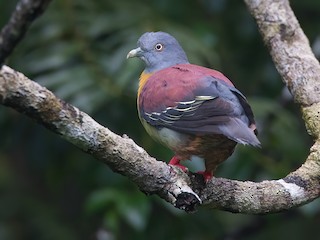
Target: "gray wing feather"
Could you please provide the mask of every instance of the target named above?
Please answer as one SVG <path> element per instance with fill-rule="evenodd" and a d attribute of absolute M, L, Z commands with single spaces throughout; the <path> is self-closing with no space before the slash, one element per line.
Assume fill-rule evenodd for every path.
<path fill-rule="evenodd" d="M 212 77 L 208 77 L 203 87 L 196 90 L 193 96 L 189 96 L 185 101 L 177 102 L 174 107 L 167 107 L 161 111 L 148 113 L 141 111 L 141 116 L 150 124 L 155 127 L 160 128 L 164 127 L 184 133 L 196 135 L 221 134 L 237 142 L 244 144 L 248 144 L 259 147 L 260 143 L 253 131 L 249 128 L 250 124 L 254 123 L 253 115 L 252 111 L 243 94 L 236 89 Z"/>

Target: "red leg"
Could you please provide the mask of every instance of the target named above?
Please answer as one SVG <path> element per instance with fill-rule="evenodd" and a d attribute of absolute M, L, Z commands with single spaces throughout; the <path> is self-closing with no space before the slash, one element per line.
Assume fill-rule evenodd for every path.
<path fill-rule="evenodd" d="M 211 180 L 213 176 L 213 172 L 212 171 L 208 171 L 204 170 L 206 171 L 200 171 L 196 173 L 203 175 L 204 179 L 206 183 L 210 180 Z"/>
<path fill-rule="evenodd" d="M 188 170 L 188 168 L 180 164 L 180 160 L 181 161 L 177 156 L 173 156 L 171 160 L 169 162 L 170 165 L 176 166 L 183 170 L 185 172 L 189 171 Z"/>

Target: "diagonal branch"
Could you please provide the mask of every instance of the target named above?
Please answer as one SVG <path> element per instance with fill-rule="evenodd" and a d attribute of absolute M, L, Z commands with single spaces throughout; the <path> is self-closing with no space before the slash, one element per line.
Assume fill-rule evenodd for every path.
<path fill-rule="evenodd" d="M 289 4 L 289 0 L 265 0 L 261 1 L 251 0 L 244 0 L 248 8 L 257 23 L 263 39 L 269 50 L 276 67 L 286 85 L 294 97 L 295 100 L 301 107 L 302 114 L 307 128 L 308 133 L 316 139 L 320 138 L 320 74 L 320 66 L 312 51 L 308 40 L 300 26 Z"/>
<path fill-rule="evenodd" d="M 315 144 L 307 161 L 303 166 L 283 179 L 258 183 L 237 181 L 219 178 L 213 178 L 206 186 L 197 174 L 187 174 L 176 168 L 156 160 L 148 155 L 145 151 L 126 136 L 120 137 L 97 123 L 89 116 L 73 106 L 55 97 L 52 92 L 27 78 L 22 74 L 4 65 L 0 73 L 0 103 L 13 108 L 35 120 L 40 124 L 64 138 L 78 147 L 106 164 L 114 171 L 124 175 L 137 184 L 142 191 L 148 194 L 156 194 L 177 207 L 191 212 L 200 204 L 207 205 L 214 208 L 227 210 L 233 212 L 252 213 L 256 214 L 261 213 L 275 212 L 294 207 L 304 204 L 318 197 L 320 193 L 320 169 L 319 158 L 320 146 L 319 141 Z"/>
<path fill-rule="evenodd" d="M 15 11 L 13 12 L 9 21 L 3 28 L 0 33 L 0 67 L 7 57 L 11 54 L 13 50 L 25 34 L 33 20 L 40 16 L 46 8 L 51 1 L 52 0 L 20 0 L 16 7 Z"/>
<path fill-rule="evenodd" d="M 300 26 L 298 21 L 291 8 L 288 0 L 244 0 L 249 10 L 256 21 L 265 44 L 269 49 L 271 55 L 277 69 L 286 85 L 294 96 L 296 102 L 303 106 L 309 106 L 320 102 L 320 90 L 319 86 L 320 78 L 320 66 L 318 61 L 313 54 L 308 40 Z"/>

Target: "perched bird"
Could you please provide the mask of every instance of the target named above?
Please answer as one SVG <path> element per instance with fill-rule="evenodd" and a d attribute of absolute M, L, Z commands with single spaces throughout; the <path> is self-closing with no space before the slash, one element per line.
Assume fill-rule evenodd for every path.
<path fill-rule="evenodd" d="M 261 145 L 255 134 L 256 128 L 253 113 L 244 95 L 236 89 L 230 80 L 218 71 L 196 65 L 190 64 L 184 51 L 175 38 L 164 32 L 147 32 L 140 37 L 137 43 L 138 47 L 128 53 L 127 58 L 137 57 L 143 60 L 145 64 L 145 68 L 140 77 L 137 102 L 139 117 L 146 131 L 154 138 L 175 152 L 175 156 L 170 160 L 169 164 L 178 166 L 186 171 L 186 167 L 180 164 L 180 160 L 187 160 L 194 156 L 204 159 L 206 169 L 202 173 L 206 181 L 211 179 L 218 164 L 227 159 L 233 152 L 237 143 L 259 146 Z"/>

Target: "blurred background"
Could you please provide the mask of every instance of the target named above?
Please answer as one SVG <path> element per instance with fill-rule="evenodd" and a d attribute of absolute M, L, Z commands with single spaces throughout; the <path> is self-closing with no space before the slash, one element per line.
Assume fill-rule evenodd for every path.
<path fill-rule="evenodd" d="M 137 59 L 126 61 L 126 53 L 136 46 L 137 39 L 143 32 L 162 30 L 170 33 L 176 37 L 186 51 L 190 62 L 220 70 L 233 81 L 237 88 L 245 94 L 253 108 L 258 126 L 262 149 L 239 146 L 233 156 L 218 168 L 217 176 L 235 179 L 256 181 L 281 178 L 301 165 L 305 159 L 312 141 L 306 133 L 299 109 L 284 86 L 261 39 L 254 21 L 242 1 L 220 0 L 161 0 L 116 0 L 54 0 L 45 13 L 38 19 L 7 61 L 8 65 L 49 89 L 61 98 L 91 115 L 95 120 L 119 134 L 126 134 L 158 159 L 169 160 L 172 153 L 155 142 L 147 135 L 138 119 L 136 108 L 136 93 L 139 75 L 144 65 Z M 125 177 L 113 172 L 106 166 L 31 120 L 11 109 L 0 106 L 0 239 L 16 240 L 25 239 L 58 240 L 89 239 L 105 240 L 126 239 L 227 239 L 319 239 L 320 209 L 319 199 L 302 207 L 281 213 L 264 216 L 245 215 L 201 208 L 197 213 L 189 214 L 176 209 L 155 196 L 145 196 Z M 320 2 L 316 0 L 292 0 L 291 4 L 312 46 L 316 56 L 320 57 Z M 0 0 L 0 28 L 6 23 L 18 1 Z"/>

